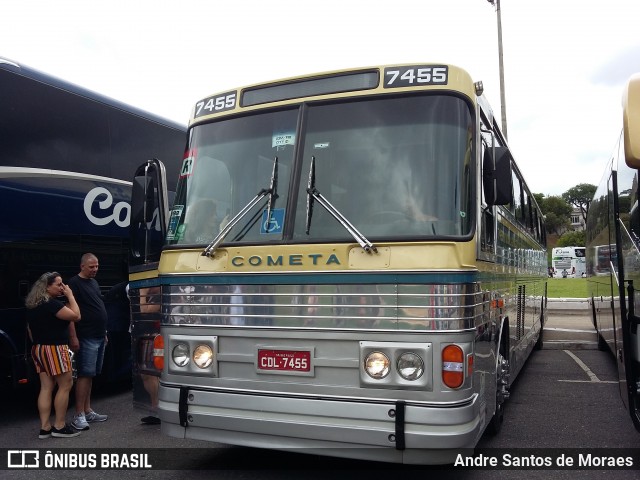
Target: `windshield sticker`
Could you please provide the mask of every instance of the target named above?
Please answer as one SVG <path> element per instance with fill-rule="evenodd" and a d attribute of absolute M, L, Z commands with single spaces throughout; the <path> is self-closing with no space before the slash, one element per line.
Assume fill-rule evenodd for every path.
<path fill-rule="evenodd" d="M 272 148 L 279 147 L 287 145 L 295 145 L 295 132 L 284 132 L 282 133 L 277 133 L 272 136 Z"/>
<path fill-rule="evenodd" d="M 261 234 L 281 234 L 283 231 L 284 220 L 285 214 L 285 209 L 275 209 L 271 211 L 270 219 L 267 222 L 267 210 L 265 209 L 262 213 L 262 217 L 260 231 Z"/>
<path fill-rule="evenodd" d="M 181 217 L 182 217 L 182 213 L 184 209 L 184 205 L 175 205 L 171 212 L 170 216 L 168 229 L 166 239 L 171 240 L 180 239 L 177 237 L 178 233 L 178 223 Z"/>
<path fill-rule="evenodd" d="M 195 155 L 193 155 L 185 158 L 184 158 L 180 172 L 180 178 L 191 176 L 193 172 L 193 168 L 195 163 Z"/>

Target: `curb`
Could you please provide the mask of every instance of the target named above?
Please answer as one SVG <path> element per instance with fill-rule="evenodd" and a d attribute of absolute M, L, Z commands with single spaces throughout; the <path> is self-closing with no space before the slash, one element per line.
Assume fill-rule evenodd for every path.
<path fill-rule="evenodd" d="M 569 315 L 576 314 L 580 314 L 584 315 L 589 313 L 589 300 L 585 298 L 556 298 L 547 300 L 547 312 L 554 312 Z"/>
<path fill-rule="evenodd" d="M 555 341 L 552 340 L 548 341 L 543 341 L 543 350 L 597 350 L 597 342 L 593 341 L 579 341 L 557 340 Z"/>

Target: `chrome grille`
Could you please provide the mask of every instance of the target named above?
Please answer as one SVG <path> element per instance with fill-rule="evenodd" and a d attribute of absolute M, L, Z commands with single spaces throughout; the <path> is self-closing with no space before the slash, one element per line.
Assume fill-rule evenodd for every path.
<path fill-rule="evenodd" d="M 447 285 L 368 284 L 362 285 L 177 285 L 163 287 L 163 324 L 179 324 L 291 328 L 394 330 L 457 330 L 474 328 L 487 320 L 489 296 L 480 292 L 476 283 Z"/>

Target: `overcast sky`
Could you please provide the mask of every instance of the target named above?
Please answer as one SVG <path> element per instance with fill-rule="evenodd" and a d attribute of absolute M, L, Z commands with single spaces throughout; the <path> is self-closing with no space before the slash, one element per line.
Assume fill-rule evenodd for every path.
<path fill-rule="evenodd" d="M 302 74 L 381 64 L 443 62 L 456 64 L 484 83 L 485 93 L 497 116 L 501 117 L 496 9 L 486 0 L 325 0 L 318 2 L 299 0 L 41 0 L 6 0 L 0 3 L 0 57 L 7 58 L 186 125 L 193 104 L 203 96 L 240 86 Z M 510 147 L 533 192 L 557 196 L 579 183 L 597 184 L 621 130 L 621 96 L 625 82 L 633 72 L 640 72 L 640 0 L 501 0 L 505 74 L 507 127 Z"/>

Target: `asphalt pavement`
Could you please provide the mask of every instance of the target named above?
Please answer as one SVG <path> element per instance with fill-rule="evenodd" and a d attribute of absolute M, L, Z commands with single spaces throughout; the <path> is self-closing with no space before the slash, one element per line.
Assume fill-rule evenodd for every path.
<path fill-rule="evenodd" d="M 547 321 L 544 327 L 544 349 L 560 349 L 564 350 L 597 349 L 597 334 L 592 322 L 590 306 L 587 299 L 548 299 Z"/>

